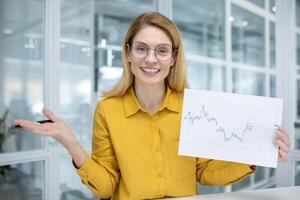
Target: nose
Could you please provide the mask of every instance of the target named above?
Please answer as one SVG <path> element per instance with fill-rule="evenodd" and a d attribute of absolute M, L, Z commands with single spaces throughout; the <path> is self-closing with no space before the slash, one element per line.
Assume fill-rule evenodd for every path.
<path fill-rule="evenodd" d="M 147 54 L 145 58 L 145 61 L 150 63 L 155 62 L 157 62 L 157 59 L 155 54 L 155 50 L 151 49 L 149 49 Z"/>

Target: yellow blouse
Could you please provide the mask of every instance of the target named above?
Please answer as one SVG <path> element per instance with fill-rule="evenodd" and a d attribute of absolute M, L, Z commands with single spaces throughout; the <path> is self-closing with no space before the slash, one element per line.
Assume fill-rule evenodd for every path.
<path fill-rule="evenodd" d="M 180 196 L 197 195 L 196 181 L 209 185 L 225 185 L 234 183 L 244 178 L 255 171 L 255 166 L 251 166 L 244 164 L 201 158 L 178 156 L 178 150 L 183 94 L 175 92 L 168 88 L 166 95 L 158 112 L 154 115 L 149 115 L 140 105 L 135 96 L 133 88 L 130 88 L 127 93 L 120 97 L 113 97 L 100 101 L 97 106 L 94 117 L 94 122 L 92 148 L 92 157 L 87 157 L 83 165 L 77 172 L 81 178 L 82 182 L 88 186 L 96 195 L 102 198 L 121 199 L 145 199 L 160 198 L 170 196 Z"/>

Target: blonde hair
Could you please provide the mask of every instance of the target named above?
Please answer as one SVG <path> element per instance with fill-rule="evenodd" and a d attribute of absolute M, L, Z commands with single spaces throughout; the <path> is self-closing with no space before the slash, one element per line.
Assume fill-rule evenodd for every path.
<path fill-rule="evenodd" d="M 132 86 L 134 78 L 130 68 L 130 64 L 128 60 L 128 56 L 129 50 L 128 45 L 130 46 L 136 34 L 142 29 L 148 26 L 153 26 L 158 28 L 165 32 L 170 39 L 171 40 L 173 49 L 177 49 L 174 53 L 175 57 L 175 61 L 174 66 L 171 67 L 168 75 L 165 81 L 168 86 L 173 90 L 178 92 L 182 92 L 186 86 L 188 88 L 187 77 L 187 69 L 185 61 L 184 52 L 182 43 L 180 33 L 178 29 L 174 23 L 169 19 L 163 15 L 157 12 L 152 12 L 150 13 L 144 13 L 138 16 L 133 22 L 129 28 L 124 41 L 123 44 L 122 58 L 123 64 L 123 73 L 121 78 L 119 82 L 109 91 L 103 93 L 103 97 L 106 98 L 116 96 L 121 96 Z"/>

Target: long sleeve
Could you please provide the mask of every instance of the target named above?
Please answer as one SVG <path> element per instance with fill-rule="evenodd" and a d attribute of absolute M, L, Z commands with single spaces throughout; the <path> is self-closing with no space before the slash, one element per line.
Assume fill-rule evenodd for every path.
<path fill-rule="evenodd" d="M 112 145 L 109 133 L 105 119 L 103 113 L 101 109 L 101 103 L 98 103 L 94 116 L 93 136 L 92 145 L 92 154 L 91 159 L 88 155 L 84 163 L 77 172 L 81 178 L 82 182 L 88 186 L 92 190 L 94 194 L 102 198 L 108 198 L 113 194 L 120 177 L 119 168 Z"/>
<path fill-rule="evenodd" d="M 222 186 L 231 184 L 239 181 L 243 179 L 254 172 L 255 172 L 256 168 L 255 166 L 252 166 L 245 164 L 216 160 L 209 159 L 197 158 L 197 181 L 198 181 L 203 184 L 208 185 L 215 185 Z"/>

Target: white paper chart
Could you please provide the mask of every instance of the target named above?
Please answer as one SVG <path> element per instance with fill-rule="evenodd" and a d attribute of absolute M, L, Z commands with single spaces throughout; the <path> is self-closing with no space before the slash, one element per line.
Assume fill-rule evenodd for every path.
<path fill-rule="evenodd" d="M 248 95 L 243 95 L 221 92 L 206 91 L 191 89 L 186 89 L 184 95 L 179 148 L 179 155 L 191 156 L 205 158 L 230 161 L 269 167 L 277 167 L 278 147 L 272 143 L 275 136 L 275 131 L 276 125 L 281 125 L 283 103 L 283 99 Z"/>

